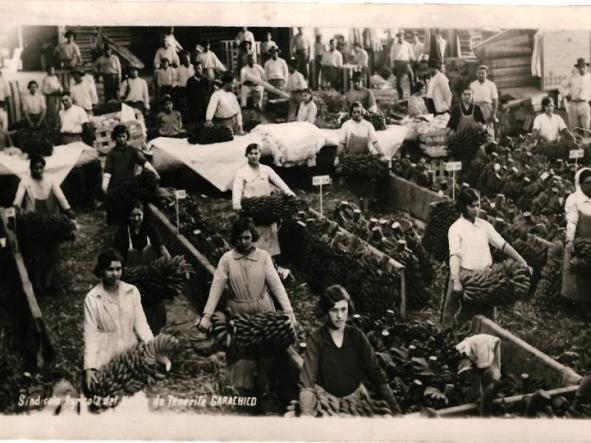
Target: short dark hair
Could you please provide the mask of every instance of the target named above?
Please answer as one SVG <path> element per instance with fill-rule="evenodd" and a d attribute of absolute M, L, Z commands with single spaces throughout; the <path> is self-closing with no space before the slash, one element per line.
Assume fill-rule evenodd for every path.
<path fill-rule="evenodd" d="M 145 209 L 142 200 L 138 199 L 133 199 L 129 201 L 128 206 L 128 215 L 131 214 L 132 210 L 136 209 L 140 209 L 143 213 L 145 213 Z"/>
<path fill-rule="evenodd" d="M 361 108 L 362 110 L 364 109 L 362 103 L 358 101 L 354 101 L 349 107 L 349 112 L 352 112 L 354 108 Z"/>
<path fill-rule="evenodd" d="M 544 97 L 541 102 L 542 110 L 544 110 L 546 106 L 553 102 L 552 98 L 548 97 Z"/>
<path fill-rule="evenodd" d="M 117 136 L 124 133 L 127 134 L 128 139 L 130 138 L 130 134 L 128 129 L 126 125 L 119 124 L 113 128 L 111 135 L 111 140 L 115 140 Z"/>
<path fill-rule="evenodd" d="M 46 161 L 44 157 L 42 155 L 38 154 L 31 154 L 29 158 L 29 166 L 30 170 L 34 165 L 40 163 L 44 166 L 46 166 Z"/>
<path fill-rule="evenodd" d="M 161 106 L 168 102 L 174 103 L 173 102 L 171 95 L 167 94 L 164 94 L 161 99 L 160 102 Z"/>
<path fill-rule="evenodd" d="M 459 193 L 457 199 L 457 205 L 459 210 L 463 212 L 465 211 L 466 206 L 470 205 L 476 201 L 480 199 L 479 195 L 475 189 L 471 188 L 463 188 Z"/>
<path fill-rule="evenodd" d="M 221 80 L 223 84 L 230 83 L 231 83 L 234 81 L 234 77 L 230 74 L 224 74 L 221 76 Z"/>
<path fill-rule="evenodd" d="M 589 169 L 585 169 L 580 173 L 578 181 L 580 186 L 581 185 L 582 185 L 585 180 L 586 179 L 591 176 L 591 170 Z"/>
<path fill-rule="evenodd" d="M 422 82 L 421 81 L 417 81 L 414 87 L 414 92 L 417 92 L 422 89 L 425 88 L 425 84 Z"/>
<path fill-rule="evenodd" d="M 260 146 L 256 143 L 252 143 L 248 145 L 245 150 L 245 156 L 247 156 L 251 151 L 255 149 L 259 149 L 260 151 Z"/>
<path fill-rule="evenodd" d="M 27 85 L 27 89 L 29 89 L 34 83 L 37 87 L 39 86 L 36 80 L 30 80 Z"/>
<path fill-rule="evenodd" d="M 76 37 L 76 33 L 74 32 L 75 31 L 69 30 L 64 33 L 66 34 L 64 34 L 66 38 L 71 35 L 72 36 L 75 38 Z"/>
<path fill-rule="evenodd" d="M 252 218 L 244 216 L 242 216 L 233 223 L 231 230 L 231 235 L 230 240 L 232 245 L 235 246 L 241 233 L 248 230 L 251 233 L 253 242 L 255 242 L 259 239 L 259 235 L 255 228 L 255 224 Z"/>
<path fill-rule="evenodd" d="M 60 97 L 68 96 L 71 97 L 71 95 L 69 90 L 64 90 L 60 95 Z"/>
<path fill-rule="evenodd" d="M 318 303 L 318 307 L 320 312 L 325 315 L 332 309 L 337 302 L 344 300 L 348 301 L 349 315 L 354 313 L 355 308 L 350 296 L 346 289 L 342 286 L 337 284 L 338 285 L 333 285 L 325 289 L 321 295 Z"/>
<path fill-rule="evenodd" d="M 94 268 L 93 272 L 96 277 L 102 278 L 104 270 L 114 261 L 118 261 L 124 264 L 123 258 L 120 252 L 113 248 L 109 248 L 100 252 L 97 258 L 97 262 Z"/>

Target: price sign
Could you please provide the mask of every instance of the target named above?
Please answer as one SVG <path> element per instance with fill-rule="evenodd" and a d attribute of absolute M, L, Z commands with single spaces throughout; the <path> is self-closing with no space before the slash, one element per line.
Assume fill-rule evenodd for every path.
<path fill-rule="evenodd" d="M 456 162 L 446 162 L 445 166 L 445 170 L 448 171 L 460 171 L 462 168 L 462 162 L 458 161 Z"/>
<path fill-rule="evenodd" d="M 313 176 L 312 182 L 314 186 L 330 185 L 330 176 L 328 175 L 323 175 L 321 176 Z"/>
<path fill-rule="evenodd" d="M 15 217 L 15 208 L 13 207 L 9 207 L 11 208 L 7 208 L 5 212 L 5 216 L 8 218 L 13 217 Z"/>
<path fill-rule="evenodd" d="M 3 237 L 1 238 L 0 239 L 0 247 L 2 248 L 6 247 L 6 239 L 7 238 Z"/>
<path fill-rule="evenodd" d="M 542 181 L 545 181 L 549 176 L 548 172 L 544 172 L 540 177 Z"/>
<path fill-rule="evenodd" d="M 182 199 L 186 199 L 187 197 L 186 190 L 176 190 L 175 193 L 176 199 L 180 200 Z"/>
<path fill-rule="evenodd" d="M 572 159 L 576 159 L 583 158 L 584 156 L 584 150 L 582 149 L 575 149 L 569 151 L 569 158 Z"/>

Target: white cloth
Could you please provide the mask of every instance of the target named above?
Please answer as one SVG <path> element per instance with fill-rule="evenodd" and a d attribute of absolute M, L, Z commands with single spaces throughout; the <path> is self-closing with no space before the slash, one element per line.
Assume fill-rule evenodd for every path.
<path fill-rule="evenodd" d="M 390 61 L 402 61 L 407 62 L 416 60 L 412 49 L 408 42 L 404 41 L 401 43 L 395 41 L 392 46 L 390 52 Z"/>
<path fill-rule="evenodd" d="M 275 60 L 271 58 L 265 62 L 264 68 L 266 77 L 269 80 L 283 79 L 286 82 L 289 75 L 288 68 L 286 61 L 282 58 L 278 58 Z"/>
<path fill-rule="evenodd" d="M 561 131 L 568 128 L 567 127 L 562 117 L 556 114 L 553 114 L 549 117 L 545 112 L 536 116 L 533 123 L 533 130 L 539 131 L 540 136 L 547 141 L 555 141 L 559 136 Z"/>
<path fill-rule="evenodd" d="M 120 97 L 123 101 L 134 102 L 143 102 L 147 110 L 150 108 L 150 95 L 149 97 L 147 82 L 143 79 L 138 77 L 134 79 L 129 78 L 121 83 L 119 90 Z M 129 94 L 126 95 L 127 88 L 129 85 Z"/>
<path fill-rule="evenodd" d="M 482 84 L 478 79 L 470 83 L 470 89 L 472 90 L 473 98 L 473 103 L 487 103 L 492 104 L 493 99 L 498 101 L 498 93 L 496 85 L 490 80 L 486 79 Z"/>
<path fill-rule="evenodd" d="M 289 74 L 286 85 L 286 90 L 290 92 L 299 91 L 303 90 L 308 88 L 308 84 L 303 74 L 295 70 L 293 74 Z"/>
<path fill-rule="evenodd" d="M 137 287 L 123 282 L 119 282 L 118 298 L 112 298 L 107 294 L 101 282 L 97 285 L 87 294 L 84 304 L 84 368 L 99 368 L 110 361 L 114 356 L 126 350 L 141 341 L 146 342 L 154 338 L 147 321 L 141 303 L 141 297 Z"/>
<path fill-rule="evenodd" d="M 336 49 L 332 52 L 329 50 L 324 52 L 322 56 L 321 65 L 323 66 L 338 67 L 342 67 L 343 63 L 343 58 L 341 53 Z"/>
<path fill-rule="evenodd" d="M 580 212 L 588 216 L 591 216 L 591 198 L 587 197 L 582 191 L 578 182 L 579 180 L 580 173 L 587 168 L 584 168 L 579 171 L 575 177 L 575 181 L 577 189 L 574 193 L 570 194 L 567 198 L 565 204 L 566 234 L 566 241 L 574 241 L 576 230 Z"/>
<path fill-rule="evenodd" d="M 275 186 L 287 195 L 294 195 L 293 191 L 286 184 L 273 169 L 265 165 L 259 164 L 258 170 L 253 169 L 248 163 L 237 171 L 234 179 L 232 197 L 233 209 L 237 210 L 241 208 L 241 200 L 244 198 L 258 197 L 262 195 L 271 195 L 271 184 Z M 266 192 L 259 192 L 262 190 Z"/>
<path fill-rule="evenodd" d="M 98 103 L 98 98 L 96 90 L 96 86 L 92 83 L 86 81 L 82 81 L 77 84 L 75 83 L 70 86 L 70 94 L 72 98 L 74 104 L 79 106 L 87 111 L 91 111 L 93 106 Z"/>
<path fill-rule="evenodd" d="M 194 75 L 194 67 L 190 64 L 188 67 L 181 65 L 176 68 L 176 85 L 180 87 L 186 87 L 188 79 Z"/>
<path fill-rule="evenodd" d="M 460 259 L 460 268 L 475 271 L 482 271 L 493 264 L 489 244 L 501 250 L 505 243 L 505 241 L 489 222 L 477 217 L 474 224 L 462 216 L 452 224 L 448 231 L 448 235 L 450 256 L 457 255 Z"/>
<path fill-rule="evenodd" d="M 302 122 L 308 122 L 314 124 L 316 120 L 317 114 L 317 106 L 313 99 L 306 103 L 302 101 L 300 103 L 296 119 Z"/>
<path fill-rule="evenodd" d="M 60 125 L 60 132 L 64 133 L 75 134 L 81 134 L 83 130 L 82 125 L 89 122 L 88 115 L 84 109 L 77 105 L 73 104 L 70 108 L 66 109 L 64 108 L 59 111 Z"/>
<path fill-rule="evenodd" d="M 582 100 L 588 103 L 591 99 L 591 74 L 587 72 L 582 76 L 577 72 L 574 72 L 561 86 L 559 89 L 564 96 L 569 95 L 571 96 L 571 100 Z"/>
<path fill-rule="evenodd" d="M 341 139 L 339 145 L 339 154 L 347 147 L 349 139 L 353 136 L 356 136 L 360 138 L 366 138 L 369 151 L 374 154 L 378 154 L 380 153 L 376 146 L 378 144 L 375 129 L 369 121 L 362 119 L 359 123 L 350 118 L 341 126 Z"/>
<path fill-rule="evenodd" d="M 240 113 L 240 106 L 236 97 L 233 93 L 221 89 L 214 92 L 211 97 L 208 106 L 206 113 L 206 120 L 212 120 L 214 116 L 218 118 L 229 118 Z"/>
<path fill-rule="evenodd" d="M 449 79 L 441 72 L 437 71 L 429 81 L 426 94 L 427 97 L 432 99 L 437 113 L 449 111 L 452 101 L 453 95 L 449 86 Z"/>
<path fill-rule="evenodd" d="M 23 97 L 22 107 L 24 112 L 30 114 L 38 114 L 45 110 L 46 110 L 46 105 L 45 96 L 39 91 L 34 94 L 26 93 Z"/>
<path fill-rule="evenodd" d="M 395 155 L 409 133 L 409 127 L 401 125 L 389 125 L 386 130 L 380 131 L 376 131 L 376 137 L 381 150 L 385 157 L 391 158 Z M 320 129 L 325 139 L 325 146 L 338 146 L 341 138 L 341 129 Z"/>
<path fill-rule="evenodd" d="M 456 348 L 459 352 L 465 355 L 480 369 L 490 369 L 492 378 L 496 380 L 500 379 L 501 375 L 501 342 L 498 337 L 487 334 L 478 334 L 473 336 L 468 337 L 458 344 Z"/>

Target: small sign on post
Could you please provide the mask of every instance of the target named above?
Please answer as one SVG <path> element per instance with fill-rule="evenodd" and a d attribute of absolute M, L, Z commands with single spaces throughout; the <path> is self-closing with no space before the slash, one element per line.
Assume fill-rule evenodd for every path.
<path fill-rule="evenodd" d="M 313 176 L 312 181 L 313 186 L 319 186 L 320 200 L 320 213 L 322 217 L 323 215 L 323 188 L 322 190 L 323 185 L 328 185 L 332 182 L 329 175 L 323 175 L 321 176 Z"/>
<path fill-rule="evenodd" d="M 578 168 L 578 159 L 584 157 L 584 150 L 582 149 L 574 149 L 569 151 L 569 159 L 574 159 L 575 161 L 575 172 Z"/>
<path fill-rule="evenodd" d="M 180 230 L 179 213 L 179 200 L 186 199 L 187 197 L 186 190 L 175 190 L 175 198 L 176 218 L 176 222 L 177 232 L 181 231 Z"/>
<path fill-rule="evenodd" d="M 452 199 L 455 200 L 455 196 L 456 176 L 455 178 L 456 171 L 460 171 L 462 168 L 462 162 L 460 161 L 456 161 L 454 162 L 446 162 L 445 165 L 445 170 L 449 172 L 450 170 L 452 173 Z"/>

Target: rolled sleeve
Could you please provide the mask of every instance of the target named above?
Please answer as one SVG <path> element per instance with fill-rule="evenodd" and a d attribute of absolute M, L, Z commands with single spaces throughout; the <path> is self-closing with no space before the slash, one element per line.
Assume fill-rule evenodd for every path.
<path fill-rule="evenodd" d="M 498 249 L 502 249 L 506 242 L 503 238 L 495 229 L 489 222 L 483 221 L 483 225 L 484 225 L 486 230 L 489 243 L 493 246 Z"/>
<path fill-rule="evenodd" d="M 461 258 L 461 236 L 459 230 L 456 226 L 451 226 L 448 232 L 449 253 L 450 257 L 455 255 Z"/>

